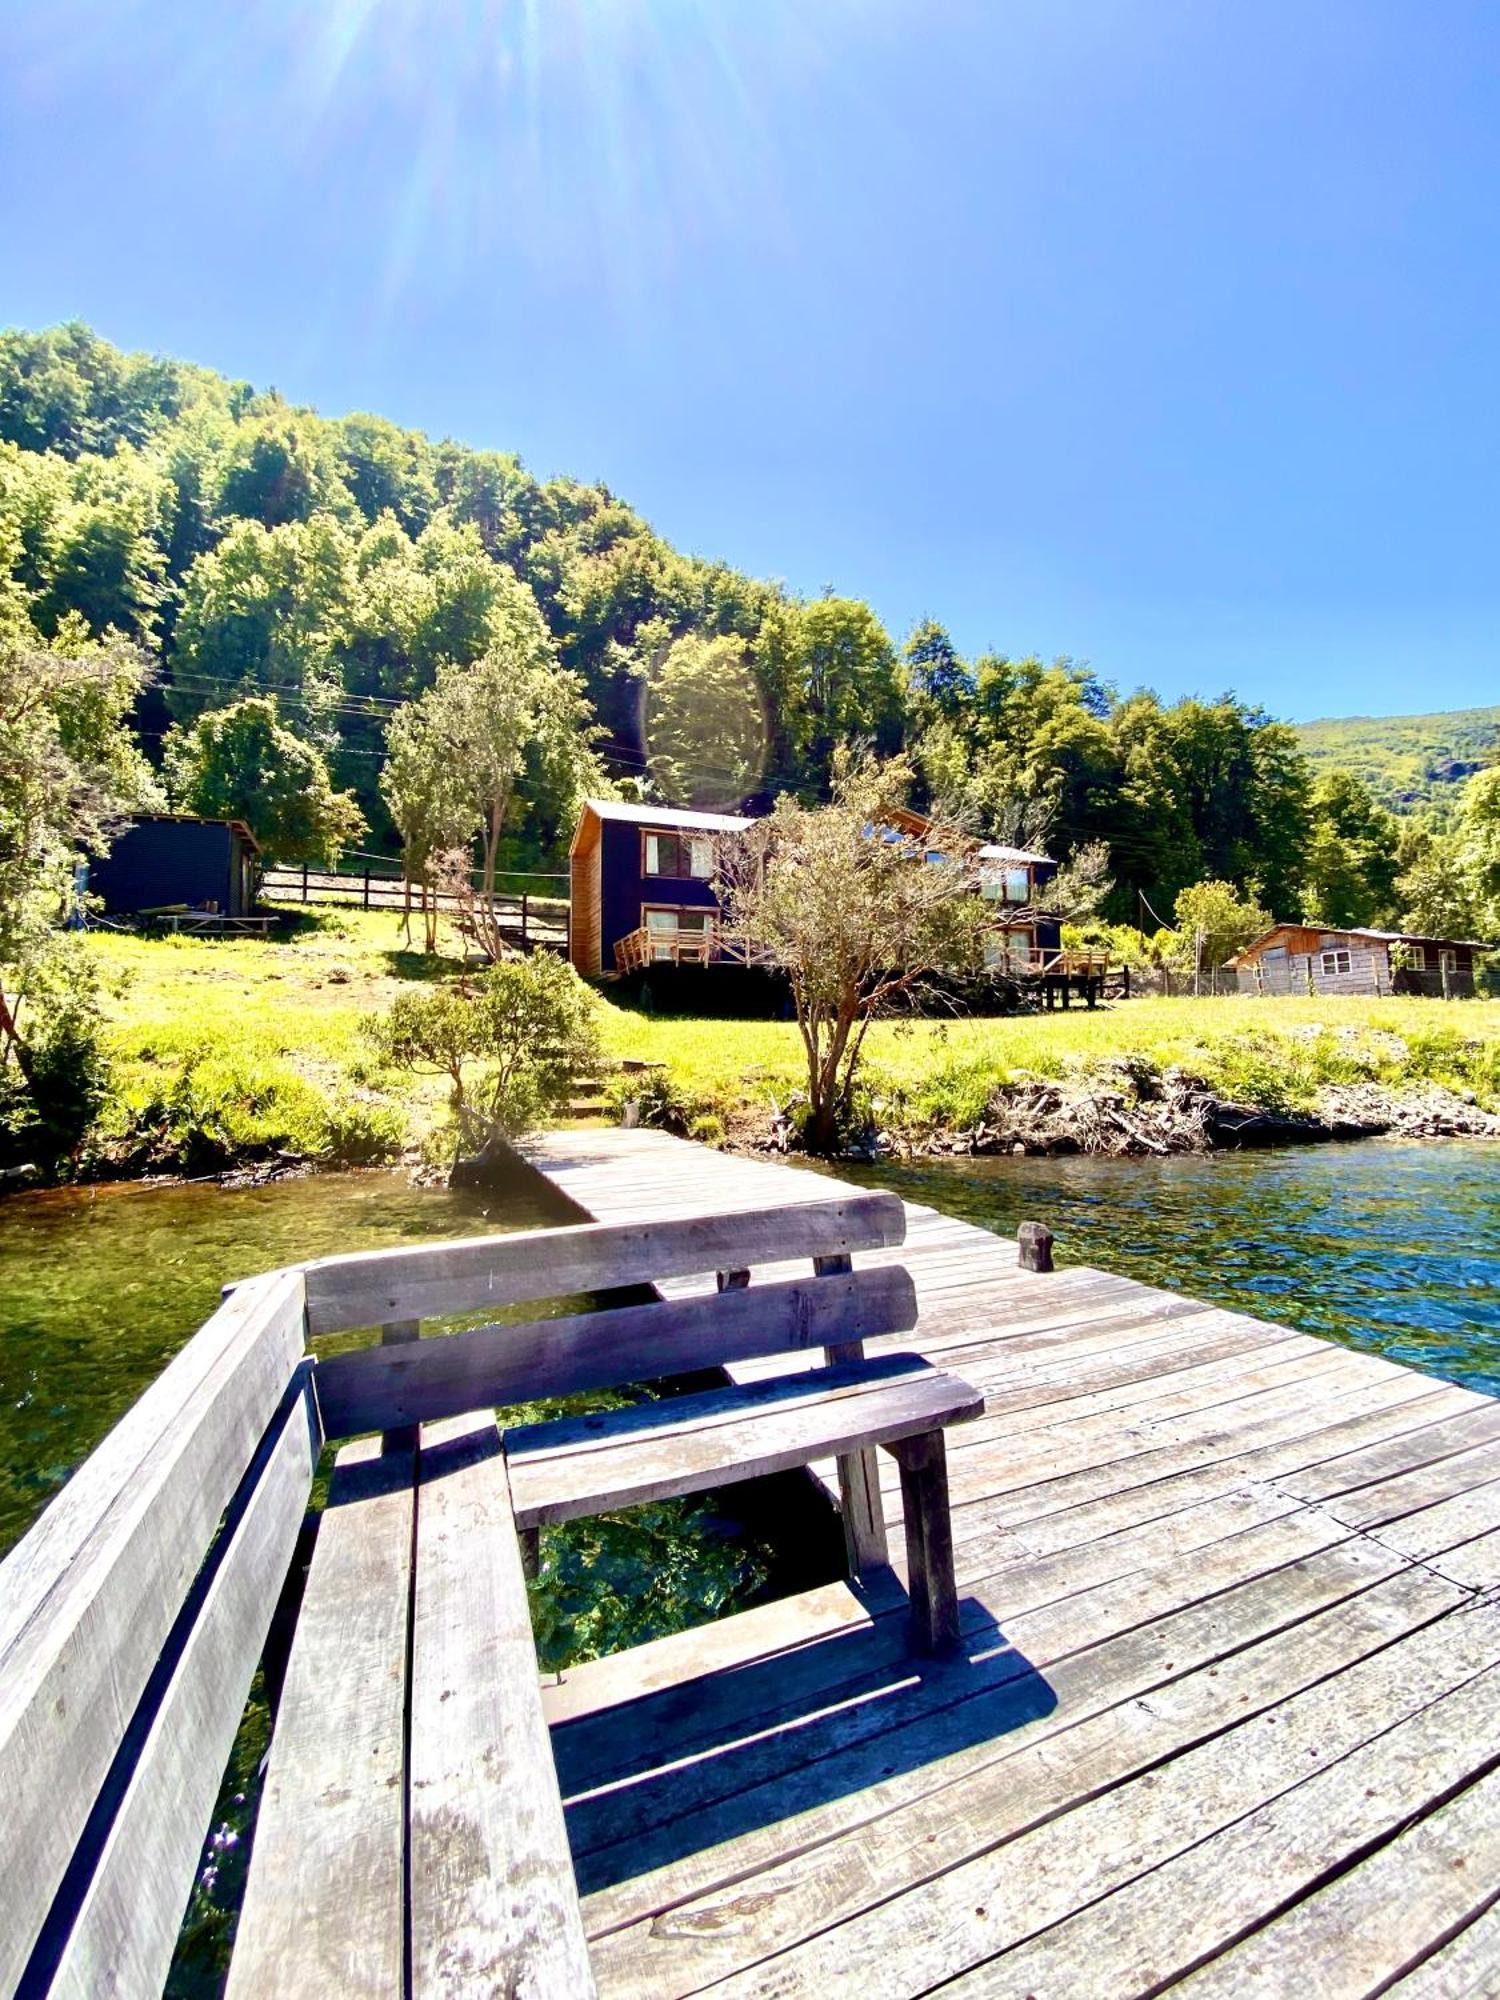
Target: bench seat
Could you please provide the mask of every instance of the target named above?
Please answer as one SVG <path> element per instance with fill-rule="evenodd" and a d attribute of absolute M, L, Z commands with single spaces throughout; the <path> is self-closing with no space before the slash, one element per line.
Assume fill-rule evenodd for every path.
<path fill-rule="evenodd" d="M 889 1444 L 974 1417 L 984 1407 L 980 1392 L 917 1356 L 898 1354 L 509 1429 L 505 1441 L 516 1520 L 526 1529 L 763 1476 L 871 1445 Z"/>
<path fill-rule="evenodd" d="M 594 1993 L 539 1683 L 504 1452 L 490 1414 L 424 1425 L 417 1448 L 382 1452 L 377 1438 L 341 1450 L 320 1524 L 278 1711 L 227 1992 L 232 2000 L 381 1995 L 448 1996 L 517 1991 L 569 2000 Z"/>

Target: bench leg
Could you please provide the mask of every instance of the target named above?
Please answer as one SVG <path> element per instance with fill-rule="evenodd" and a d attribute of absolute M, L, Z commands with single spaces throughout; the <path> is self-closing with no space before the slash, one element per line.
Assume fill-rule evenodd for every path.
<path fill-rule="evenodd" d="M 925 1655 L 940 1656 L 957 1650 L 960 1640 L 944 1435 L 938 1430 L 896 1443 L 891 1448 L 900 1466 L 914 1650 Z"/>
<path fill-rule="evenodd" d="M 871 1447 L 838 1458 L 840 1501 L 849 1573 L 854 1577 L 862 1576 L 869 1568 L 889 1565 L 889 1556 L 880 1489 L 877 1454 Z"/>

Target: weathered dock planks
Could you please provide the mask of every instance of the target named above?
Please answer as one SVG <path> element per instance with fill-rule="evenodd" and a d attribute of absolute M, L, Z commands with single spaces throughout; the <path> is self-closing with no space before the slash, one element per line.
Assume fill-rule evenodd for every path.
<path fill-rule="evenodd" d="M 545 1691 L 594 1970 L 603 1994 L 909 1995 L 939 1986 L 992 1995 L 1266 1994 L 1500 1993 L 1500 1595 L 1500 1402 L 1361 1354 L 1092 1270 L 1021 1271 L 1013 1242 L 909 1204 L 905 1246 L 858 1259 L 905 1264 L 917 1286 L 917 1331 L 868 1346 L 915 1350 L 984 1390 L 987 1413 L 947 1438 L 962 1646 L 948 1662 L 913 1661 L 904 1644 L 905 1598 L 896 1585 L 835 1586 L 572 1671 Z M 649 1132 L 572 1132 L 539 1140 L 535 1161 L 563 1192 L 601 1224 L 830 1198 L 840 1184 L 794 1168 L 716 1155 Z M 886 1519 L 903 1517 L 899 1468 L 879 1453 Z M 802 1358 L 783 1354 L 733 1367 L 741 1380 L 788 1372 Z M 756 1243 L 751 1288 L 794 1274 Z"/>

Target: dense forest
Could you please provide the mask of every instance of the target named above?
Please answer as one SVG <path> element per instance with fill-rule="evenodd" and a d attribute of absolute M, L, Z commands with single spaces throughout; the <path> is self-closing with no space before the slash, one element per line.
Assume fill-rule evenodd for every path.
<path fill-rule="evenodd" d="M 488 865 L 556 866 L 581 792 L 601 784 L 676 803 L 724 806 L 826 796 L 835 749 L 848 742 L 909 755 L 919 802 L 938 799 L 990 837 L 1046 843 L 1061 856 L 1107 849 L 1110 888 L 1101 915 L 1150 930 L 1192 883 L 1222 880 L 1278 915 L 1472 926 L 1500 913 L 1500 886 L 1483 875 L 1500 810 L 1500 773 L 1471 779 L 1469 820 L 1397 823 L 1357 777 L 1312 765 L 1293 729 L 1230 695 L 1165 703 L 1147 689 L 1121 693 L 1073 659 L 962 658 L 936 619 L 896 641 L 865 602 L 830 594 L 812 600 L 671 547 L 604 486 L 536 478 L 514 455 L 433 440 L 366 413 L 330 419 L 192 364 L 121 352 L 81 325 L 0 336 L 0 630 L 58 651 L 119 636 L 149 662 L 130 722 L 168 797 L 193 810 L 244 808 L 262 831 L 280 795 L 271 846 L 345 845 L 391 853 L 419 819 L 404 773 L 419 765 L 423 736 L 413 719 L 446 702 L 448 726 L 485 730 L 480 665 L 502 706 L 507 675 L 529 677 L 522 768 L 507 795 Z"/>

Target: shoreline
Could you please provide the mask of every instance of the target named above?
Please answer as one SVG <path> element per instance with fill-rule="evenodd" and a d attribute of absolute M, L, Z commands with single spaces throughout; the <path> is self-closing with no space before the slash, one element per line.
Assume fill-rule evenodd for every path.
<path fill-rule="evenodd" d="M 995 1156 L 1149 1158 L 1396 1138 L 1500 1141 L 1500 1114 L 1485 1111 L 1474 1096 L 1433 1084 L 1398 1087 L 1364 1084 L 1326 1086 L 1309 1108 L 1235 1100 L 1219 1095 L 1198 1079 L 1172 1073 L 1159 1077 L 1122 1063 L 1116 1074 L 1063 1080 L 1027 1078 L 997 1089 L 984 1116 L 973 1126 L 896 1127 L 874 1131 L 866 1142 L 844 1148 L 834 1159 L 862 1160 Z M 730 1132 L 730 1148 L 752 1156 L 788 1152 L 763 1124 L 756 1133 Z"/>

